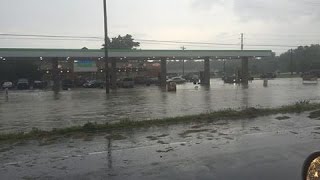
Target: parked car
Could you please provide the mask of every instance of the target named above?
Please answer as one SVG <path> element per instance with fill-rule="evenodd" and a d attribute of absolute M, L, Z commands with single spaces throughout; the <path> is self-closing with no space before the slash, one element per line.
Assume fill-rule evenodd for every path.
<path fill-rule="evenodd" d="M 259 77 L 262 79 L 266 78 L 271 79 L 277 78 L 275 77 L 278 76 L 274 73 L 271 72 L 263 74 Z"/>
<path fill-rule="evenodd" d="M 91 81 L 87 81 L 87 82 L 83 84 L 83 87 L 88 88 L 98 88 L 103 87 L 104 83 L 103 81 L 99 80 L 89 80 Z"/>
<path fill-rule="evenodd" d="M 48 82 L 42 81 L 34 81 L 33 86 L 34 89 L 42 89 L 46 88 L 48 84 L 46 83 Z"/>
<path fill-rule="evenodd" d="M 160 84 L 159 78 L 157 77 L 149 77 L 148 79 L 147 77 L 146 84 L 148 85 L 153 84 L 157 84 L 155 85 Z"/>
<path fill-rule="evenodd" d="M 301 77 L 308 76 L 312 75 L 313 76 L 320 78 L 320 70 L 310 70 L 310 71 L 302 73 Z"/>
<path fill-rule="evenodd" d="M 67 90 L 73 87 L 74 87 L 73 81 L 69 79 L 66 79 L 62 81 L 62 88 L 63 90 Z"/>
<path fill-rule="evenodd" d="M 226 83 L 231 84 L 236 83 L 240 83 L 240 79 L 239 79 L 234 75 L 232 76 L 226 76 L 222 78 L 225 84 Z"/>
<path fill-rule="evenodd" d="M 19 79 L 17 83 L 17 89 L 21 90 L 25 90 L 30 88 L 29 81 L 26 79 Z"/>
<path fill-rule="evenodd" d="M 200 79 L 198 75 L 193 73 L 190 73 L 184 76 L 181 77 L 185 79 L 188 81 L 193 82 L 198 82 Z"/>
<path fill-rule="evenodd" d="M 181 77 L 174 77 L 166 81 L 169 83 L 170 82 L 174 82 L 178 84 L 181 83 L 185 83 L 186 81 L 187 80 Z"/>
<path fill-rule="evenodd" d="M 125 88 L 133 88 L 134 86 L 134 80 L 131 78 L 125 78 L 121 80 L 120 83 L 120 87 Z"/>
<path fill-rule="evenodd" d="M 143 76 L 138 76 L 134 78 L 134 83 L 137 84 L 146 84 L 147 82 L 147 77 Z"/>
<path fill-rule="evenodd" d="M 13 83 L 9 81 L 4 82 L 2 85 L 3 90 L 4 89 L 8 88 L 9 89 L 13 88 Z"/>

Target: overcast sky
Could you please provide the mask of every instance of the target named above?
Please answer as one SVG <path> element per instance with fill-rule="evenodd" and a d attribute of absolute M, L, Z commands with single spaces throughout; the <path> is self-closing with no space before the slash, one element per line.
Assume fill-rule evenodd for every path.
<path fill-rule="evenodd" d="M 178 49 L 183 45 L 190 49 L 240 49 L 240 33 L 244 33 L 245 39 L 245 49 L 270 49 L 278 53 L 285 51 L 291 47 L 282 47 L 278 45 L 306 45 L 319 43 L 320 39 L 320 3 L 316 0 L 191 0 L 108 0 L 108 15 L 110 36 L 132 34 L 135 39 L 146 39 L 180 41 L 188 41 L 218 43 L 237 44 L 224 46 L 218 45 L 180 44 L 171 44 L 165 43 L 159 44 L 141 43 L 141 49 Z M 33 34 L 65 35 L 80 36 L 103 36 L 103 11 L 102 0 L 0 0 L 0 33 Z M 48 48 L 80 48 L 84 46 L 92 49 L 100 47 L 103 41 L 69 40 L 25 39 L 0 36 L 0 47 L 22 47 L 29 48 L 33 47 Z M 251 46 L 254 45 L 277 45 L 276 47 L 266 46 Z"/>

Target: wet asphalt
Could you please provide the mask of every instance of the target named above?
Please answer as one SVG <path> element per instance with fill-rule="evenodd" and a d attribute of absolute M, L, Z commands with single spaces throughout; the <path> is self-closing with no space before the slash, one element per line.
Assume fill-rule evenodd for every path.
<path fill-rule="evenodd" d="M 222 120 L 207 124 L 197 124 L 199 123 L 137 129 L 124 131 L 115 131 L 111 133 L 99 133 L 94 135 L 82 134 L 75 137 L 63 137 L 56 139 L 43 139 L 35 141 L 18 142 L 13 144 L 0 144 L 0 169 L 1 179 L 120 179 L 217 179 L 241 179 L 245 180 L 256 179 L 300 179 L 301 170 L 304 159 L 311 153 L 320 149 L 320 120 L 308 118 L 309 112 L 299 114 L 283 114 L 240 120 Z"/>

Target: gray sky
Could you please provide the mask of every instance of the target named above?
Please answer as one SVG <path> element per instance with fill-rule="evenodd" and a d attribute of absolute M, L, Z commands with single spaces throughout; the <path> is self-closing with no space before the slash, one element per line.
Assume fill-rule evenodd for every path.
<path fill-rule="evenodd" d="M 316 0 L 192 0 L 108 0 L 109 30 L 111 36 L 131 34 L 137 39 L 148 39 L 178 41 L 188 41 L 237 44 L 232 46 L 175 44 L 161 43 L 154 44 L 144 43 L 140 44 L 142 49 L 178 49 L 183 45 L 190 49 L 240 49 L 240 33 L 245 33 L 245 49 L 270 49 L 278 53 L 285 51 L 291 47 L 251 46 L 255 45 L 306 45 L 320 43 L 320 10 L 320 3 Z M 103 13 L 102 0 L 0 0 L 0 22 L 1 26 L 0 33 L 38 34 L 85 36 L 103 36 Z M 102 41 L 68 40 L 54 40 L 17 39 L 0 36 L 0 47 L 22 47 L 29 48 L 33 47 L 48 48 L 80 48 L 84 46 L 91 48 L 100 48 Z"/>

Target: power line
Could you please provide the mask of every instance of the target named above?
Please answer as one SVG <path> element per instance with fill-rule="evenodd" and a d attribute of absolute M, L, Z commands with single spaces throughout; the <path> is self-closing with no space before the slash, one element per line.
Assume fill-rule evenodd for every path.
<path fill-rule="evenodd" d="M 42 40 L 63 40 L 61 41 L 70 40 L 91 41 L 101 41 L 104 39 L 103 38 L 96 36 L 68 36 L 50 35 L 46 35 L 26 34 L 6 34 L 2 33 L 0 36 L 7 36 L 13 39 L 13 38 L 18 39 Z M 183 41 L 174 41 L 164 40 L 144 39 L 135 39 L 138 41 L 145 43 L 161 44 L 162 43 L 174 44 L 195 45 L 206 45 L 227 46 L 236 46 L 240 44 L 238 43 L 224 43 L 204 42 Z M 296 45 L 276 44 L 246 44 L 246 46 L 253 47 L 289 47 L 287 48 L 297 47 L 301 45 Z M 62 39 L 62 38 L 66 38 L 67 39 Z"/>
<path fill-rule="evenodd" d="M 95 39 L 104 39 L 103 37 L 91 36 L 74 36 L 58 35 L 45 35 L 29 34 L 16 34 L 4 33 L 0 33 L 0 36 L 5 36 L 22 37 L 35 37 L 52 38 L 78 38 Z"/>
<path fill-rule="evenodd" d="M 31 38 L 25 37 L 0 37 L 0 39 L 7 40 L 13 40 L 11 39 L 20 40 L 42 40 L 57 41 L 92 41 L 101 42 L 104 40 L 92 39 L 88 39 L 76 38 L 78 39 L 74 38 L 70 39 L 54 38 L 46 38 L 48 39 L 40 38 L 35 38 L 29 37 Z"/>
<path fill-rule="evenodd" d="M 70 38 L 64 40 L 80 40 L 85 39 L 83 40 L 93 39 L 98 40 L 96 39 L 103 40 L 104 38 L 96 36 L 69 36 L 51 35 L 45 35 L 27 34 L 8 34 L 0 33 L 0 36 L 20 37 L 27 37 L 46 38 L 50 38 L 50 39 L 57 38 Z M 199 44 L 216 45 L 236 45 L 238 44 L 226 43 L 214 43 L 200 42 L 196 42 L 178 41 L 163 41 L 159 40 L 141 39 L 136 39 L 137 41 L 146 42 L 155 42 L 174 43 L 178 43 L 185 44 L 183 43 L 190 44 Z M 57 39 L 53 39 L 55 40 Z"/>
<path fill-rule="evenodd" d="M 225 46 L 232 45 L 237 45 L 239 44 L 229 43 L 217 43 L 203 42 L 199 42 L 183 41 L 174 41 L 160 40 L 140 39 L 136 39 L 137 41 L 144 42 L 158 42 L 169 43 L 184 44 L 198 44 L 213 45 L 224 45 L 222 46 L 227 45 Z"/>
<path fill-rule="evenodd" d="M 179 44 L 167 43 L 151 42 L 144 42 L 144 44 L 160 45 L 175 46 L 176 46 Z M 202 45 L 197 45 L 187 44 L 183 46 L 188 47 L 204 47 L 209 48 L 213 48 L 216 46 Z M 234 45 L 231 47 L 236 47 L 239 45 Z"/>
<path fill-rule="evenodd" d="M 265 33 L 249 33 L 245 36 L 250 36 L 248 37 L 252 36 L 256 37 L 258 36 L 269 37 L 267 36 L 274 37 L 293 37 L 291 36 L 296 37 L 319 37 L 320 35 L 320 34 L 310 33 L 294 34 L 281 34 Z"/>

